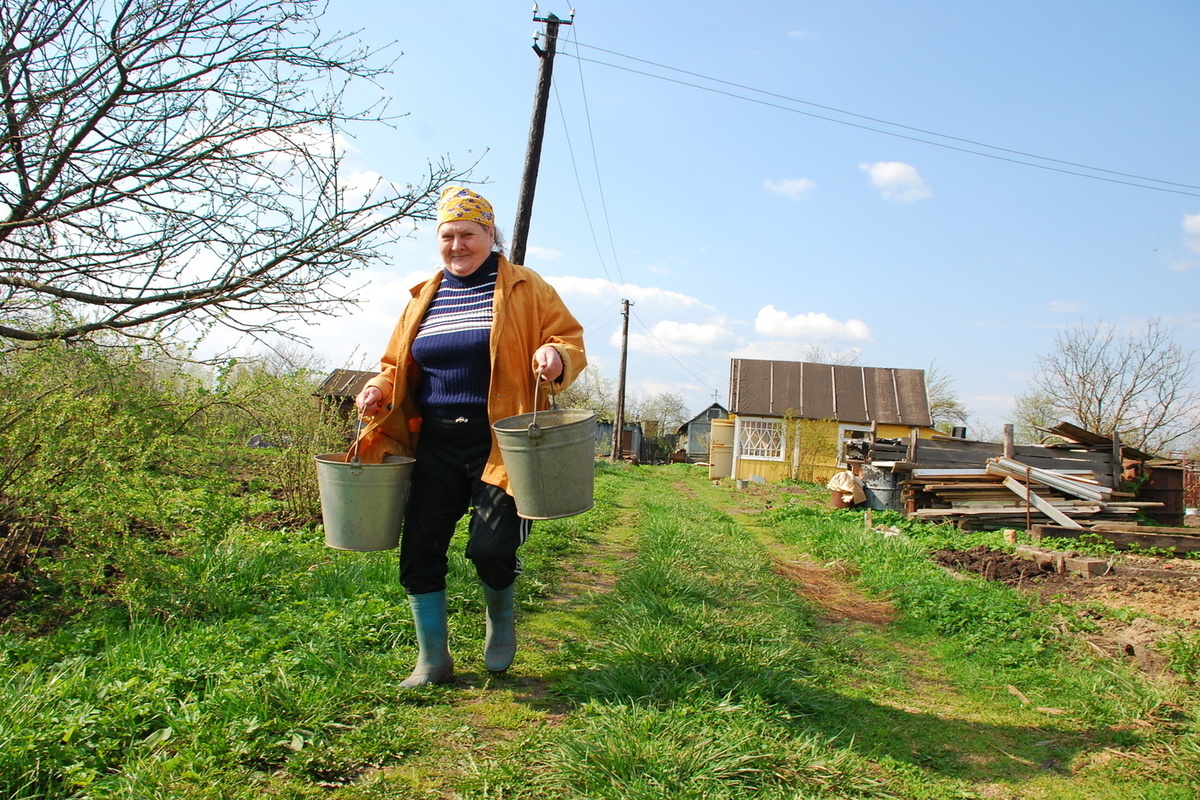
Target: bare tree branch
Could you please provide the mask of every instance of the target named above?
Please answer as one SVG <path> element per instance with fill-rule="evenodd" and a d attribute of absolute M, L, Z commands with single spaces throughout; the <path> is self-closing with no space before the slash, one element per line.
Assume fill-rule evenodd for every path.
<path fill-rule="evenodd" d="M 397 236 L 402 222 L 430 218 L 439 188 L 465 175 L 443 161 L 435 164 L 415 183 L 399 187 L 381 180 L 371 191 L 354 190 L 343 181 L 337 139 L 351 123 L 387 123 L 382 106 L 346 109 L 344 95 L 351 82 L 372 80 L 391 65 L 372 66 L 380 54 L 357 48 L 344 36 L 325 37 L 316 23 L 323 6 L 314 0 L 13 0 L 0 6 L 0 337 L 32 342 L 154 327 L 159 334 L 206 318 L 248 332 L 273 330 L 300 315 L 337 312 L 348 303 L 339 280 L 378 259 L 378 245 Z"/>
<path fill-rule="evenodd" d="M 1087 429 L 1107 436 L 1117 431 L 1125 443 L 1155 452 L 1181 443 L 1200 430 L 1200 392 L 1194 386 L 1195 354 L 1175 342 L 1173 329 L 1152 317 L 1141 332 L 1119 336 L 1116 326 L 1103 322 L 1091 327 L 1081 325 L 1058 334 L 1053 352 L 1040 357 L 1029 395 L 1018 399 L 1018 405 L 1037 410 L 1036 416 L 1044 419 L 1051 414 L 1071 420 Z"/>
<path fill-rule="evenodd" d="M 926 388 L 931 418 L 936 428 L 948 433 L 956 426 L 965 425 L 970 416 L 970 411 L 958 398 L 954 385 L 954 378 L 944 371 L 932 361 L 925 373 Z"/>

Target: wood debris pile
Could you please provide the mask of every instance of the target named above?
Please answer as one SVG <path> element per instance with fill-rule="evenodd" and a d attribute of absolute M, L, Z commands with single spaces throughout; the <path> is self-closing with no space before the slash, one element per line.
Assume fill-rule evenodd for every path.
<path fill-rule="evenodd" d="M 1136 501 L 1133 495 L 1113 488 L 1120 485 L 1125 458 L 1144 455 L 1064 423 L 1051 430 L 1059 440 L 1055 444 L 1023 446 L 972 441 L 938 434 L 931 439 L 862 439 L 849 443 L 846 457 L 867 479 L 868 486 L 883 473 L 890 472 L 898 509 L 910 516 L 937 522 L 953 522 L 965 529 L 1023 527 L 1049 522 L 1067 529 L 1081 529 L 1100 524 L 1135 524 L 1138 511 L 1161 506 L 1158 502 Z"/>

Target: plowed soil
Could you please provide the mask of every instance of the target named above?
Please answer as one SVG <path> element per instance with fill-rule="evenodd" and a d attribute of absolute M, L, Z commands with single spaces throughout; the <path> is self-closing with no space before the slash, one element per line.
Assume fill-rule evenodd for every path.
<path fill-rule="evenodd" d="M 1039 565 L 1029 559 L 980 546 L 968 549 L 939 551 L 934 558 L 948 569 L 978 574 L 1028 591 L 1047 603 L 1066 603 L 1084 628 L 1094 631 L 1082 637 L 1092 648 L 1112 657 L 1130 659 L 1149 674 L 1164 674 L 1169 660 L 1162 642 L 1179 634 L 1195 634 L 1200 631 L 1200 561 L 1123 555 L 1114 557 L 1113 563 L 1128 574 L 1085 577 L 1070 573 L 1057 573 L 1048 565 Z"/>

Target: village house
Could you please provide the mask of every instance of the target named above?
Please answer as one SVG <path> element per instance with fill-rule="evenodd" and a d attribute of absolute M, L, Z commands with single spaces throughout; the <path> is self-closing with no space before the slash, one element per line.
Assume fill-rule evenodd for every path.
<path fill-rule="evenodd" d="M 847 469 L 843 443 L 867 437 L 907 438 L 915 434 L 923 439 L 934 435 L 923 370 L 855 366 L 769 360 L 735 359 L 731 361 L 729 405 L 732 420 L 712 422 L 713 455 L 710 476 L 769 481 L 793 479 L 824 484 L 836 473 Z"/>
<path fill-rule="evenodd" d="M 314 397 L 328 409 L 335 411 L 348 420 L 352 420 L 356 418 L 355 399 L 369 380 L 377 375 L 378 371 L 366 371 L 346 369 L 335 369 L 327 376 L 313 393 Z"/>

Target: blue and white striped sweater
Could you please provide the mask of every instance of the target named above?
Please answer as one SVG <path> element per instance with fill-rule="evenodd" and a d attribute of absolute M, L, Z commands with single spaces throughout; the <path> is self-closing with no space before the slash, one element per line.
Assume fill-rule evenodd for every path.
<path fill-rule="evenodd" d="M 425 417 L 486 419 L 487 397 L 490 375 L 490 334 L 493 318 L 493 303 L 499 259 L 492 255 L 474 274 L 461 278 L 443 272 L 441 284 L 412 344 L 412 355 L 423 374 L 415 397 Z"/>

